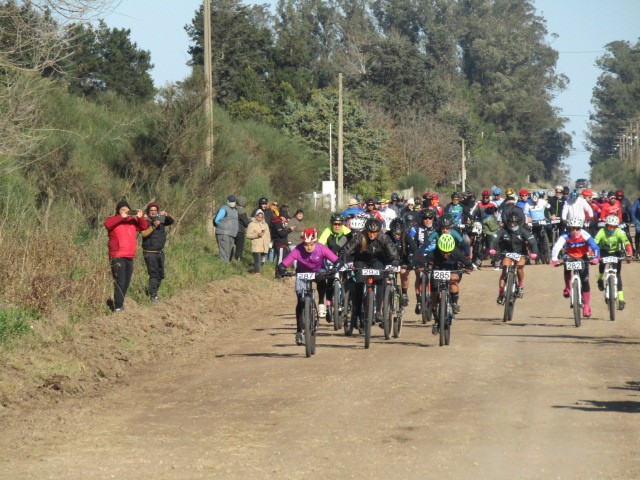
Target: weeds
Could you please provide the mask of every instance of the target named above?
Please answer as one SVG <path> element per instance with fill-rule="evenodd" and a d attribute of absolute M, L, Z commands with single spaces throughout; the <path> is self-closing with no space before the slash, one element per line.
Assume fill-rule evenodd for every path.
<path fill-rule="evenodd" d="M 12 339 L 21 336 L 31 333 L 32 329 L 31 323 L 40 319 L 40 315 L 36 312 L 27 309 L 16 307 L 0 308 L 0 346 L 5 347 L 10 344 Z"/>

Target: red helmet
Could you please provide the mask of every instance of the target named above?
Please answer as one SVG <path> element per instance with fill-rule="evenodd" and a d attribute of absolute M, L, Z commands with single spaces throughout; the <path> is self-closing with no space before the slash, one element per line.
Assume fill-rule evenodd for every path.
<path fill-rule="evenodd" d="M 592 197 L 594 195 L 592 191 L 589 189 L 585 188 L 582 192 L 583 197 Z"/>
<path fill-rule="evenodd" d="M 438 201 L 439 200 L 439 196 L 437 194 L 433 194 L 432 200 L 433 199 L 434 201 Z"/>
<path fill-rule="evenodd" d="M 624 197 L 624 191 L 621 189 L 617 189 L 619 190 L 616 190 L 615 195 L 616 193 L 616 197 Z"/>
<path fill-rule="evenodd" d="M 529 191 L 526 189 L 522 189 L 519 191 L 519 195 L 521 196 L 525 195 L 529 195 Z"/>
<path fill-rule="evenodd" d="M 305 243 L 316 242 L 317 240 L 317 231 L 315 228 L 311 227 L 304 230 L 303 230 L 302 234 L 302 238 Z"/>
<path fill-rule="evenodd" d="M 490 191 L 485 189 L 485 190 L 482 191 L 481 194 L 484 198 L 486 196 L 491 196 L 491 192 Z"/>

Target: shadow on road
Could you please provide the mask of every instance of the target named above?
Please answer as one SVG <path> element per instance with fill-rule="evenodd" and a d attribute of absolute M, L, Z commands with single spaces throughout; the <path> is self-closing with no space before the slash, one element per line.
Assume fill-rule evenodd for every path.
<path fill-rule="evenodd" d="M 608 401 L 584 400 L 573 406 L 553 406 L 553 408 L 578 410 L 590 412 L 609 412 L 632 413 L 640 413 L 640 402 L 634 401 Z"/>
<path fill-rule="evenodd" d="M 626 338 L 624 337 L 604 337 L 606 338 L 574 335 L 557 335 L 509 334 L 502 335 L 496 334 L 476 334 L 476 336 L 487 337 L 515 337 L 528 338 L 572 340 L 577 341 L 572 343 L 578 343 L 598 345 L 640 345 L 640 341 L 628 341 L 618 340 L 615 338 Z"/>

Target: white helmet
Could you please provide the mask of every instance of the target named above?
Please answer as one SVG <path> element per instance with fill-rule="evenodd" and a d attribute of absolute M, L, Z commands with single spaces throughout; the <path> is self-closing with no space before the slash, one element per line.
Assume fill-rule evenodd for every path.
<path fill-rule="evenodd" d="M 614 215 L 609 215 L 605 217 L 605 222 L 607 225 L 618 226 L 619 226 L 620 222 L 618 216 Z"/>
<path fill-rule="evenodd" d="M 577 227 L 582 228 L 584 224 L 584 220 L 582 218 L 578 217 L 575 217 L 568 219 L 566 223 L 567 227 Z"/>
<path fill-rule="evenodd" d="M 363 230 L 367 219 L 362 217 L 354 217 L 349 220 L 348 228 L 353 231 L 359 231 Z"/>

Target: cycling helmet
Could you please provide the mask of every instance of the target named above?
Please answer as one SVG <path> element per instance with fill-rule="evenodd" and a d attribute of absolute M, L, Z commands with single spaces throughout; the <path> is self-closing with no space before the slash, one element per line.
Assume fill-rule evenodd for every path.
<path fill-rule="evenodd" d="M 563 189 L 563 195 L 568 195 L 570 192 L 570 188 L 568 186 L 564 186 Z"/>
<path fill-rule="evenodd" d="M 487 197 L 491 195 L 491 192 L 490 191 L 485 189 L 485 190 L 482 191 L 481 194 L 483 197 Z"/>
<path fill-rule="evenodd" d="M 510 197 L 515 198 L 515 189 L 510 187 L 505 190 L 505 195 L 506 197 Z"/>
<path fill-rule="evenodd" d="M 404 231 L 404 224 L 402 220 L 398 218 L 395 218 L 391 223 L 389 228 L 393 236 L 394 235 L 402 235 Z"/>
<path fill-rule="evenodd" d="M 450 234 L 444 234 L 439 237 L 437 245 L 439 250 L 445 253 L 449 253 L 453 251 L 456 245 L 455 240 Z"/>
<path fill-rule="evenodd" d="M 331 214 L 330 219 L 330 223 L 337 222 L 342 222 L 343 220 L 341 213 L 337 212 L 335 212 Z"/>
<path fill-rule="evenodd" d="M 456 199 L 461 199 L 461 194 L 457 192 L 453 192 L 451 195 L 451 198 L 452 200 L 458 198 Z"/>
<path fill-rule="evenodd" d="M 426 200 L 428 199 L 432 199 L 434 194 L 428 191 L 422 195 L 422 198 Z"/>
<path fill-rule="evenodd" d="M 622 189 L 618 189 L 617 191 L 616 189 L 616 193 L 615 191 L 617 197 L 623 197 L 624 195 L 624 191 Z"/>
<path fill-rule="evenodd" d="M 608 215 L 607 217 L 606 215 L 605 221 L 607 225 L 618 226 L 619 226 L 620 222 L 618 216 L 614 215 Z"/>
<path fill-rule="evenodd" d="M 304 242 L 305 243 L 316 242 L 317 240 L 317 231 L 314 227 L 310 227 L 302 231 L 302 238 Z"/>
<path fill-rule="evenodd" d="M 493 187 L 492 190 L 492 194 L 495 195 L 501 195 L 502 192 L 500 188 L 498 187 Z"/>
<path fill-rule="evenodd" d="M 529 195 L 529 191 L 526 189 L 522 189 L 519 191 L 519 195 L 521 196 L 525 195 Z"/>
<path fill-rule="evenodd" d="M 584 220 L 582 218 L 578 217 L 575 217 L 568 219 L 566 223 L 567 227 L 577 227 L 582 228 L 584 224 Z"/>
<path fill-rule="evenodd" d="M 418 212 L 408 211 L 403 215 L 403 219 L 406 224 L 409 225 L 413 225 L 418 219 Z"/>
<path fill-rule="evenodd" d="M 376 202 L 375 201 L 373 198 L 368 198 L 365 200 L 365 204 L 368 206 L 371 205 L 375 205 Z"/>
<path fill-rule="evenodd" d="M 365 224 L 367 220 L 365 217 L 356 216 L 356 217 L 351 218 L 348 223 L 348 228 L 353 231 L 360 231 L 364 229 Z"/>
<path fill-rule="evenodd" d="M 451 217 L 446 215 L 444 216 L 443 216 L 439 219 L 440 227 L 446 227 L 451 228 L 453 225 L 453 221 Z"/>
<path fill-rule="evenodd" d="M 583 197 L 592 197 L 594 195 L 592 191 L 589 189 L 585 188 L 582 192 Z"/>
<path fill-rule="evenodd" d="M 543 189 L 541 189 L 537 191 L 539 198 L 544 198 L 546 194 L 545 190 Z"/>
<path fill-rule="evenodd" d="M 515 212 L 510 212 L 508 215 L 507 220 L 508 224 L 514 224 L 512 223 L 518 224 L 520 223 L 520 219 L 519 215 Z"/>
<path fill-rule="evenodd" d="M 421 218 L 424 219 L 434 219 L 435 217 L 435 211 L 431 208 L 426 208 L 421 211 Z"/>
<path fill-rule="evenodd" d="M 367 232 L 380 232 L 382 225 L 380 221 L 376 218 L 370 218 L 366 220 L 365 225 L 364 227 Z"/>
<path fill-rule="evenodd" d="M 439 201 L 439 197 L 438 195 L 434 193 L 432 199 L 434 201 Z"/>
<path fill-rule="evenodd" d="M 399 194 L 394 192 L 394 193 L 391 194 L 391 201 L 398 201 L 400 199 Z"/>
<path fill-rule="evenodd" d="M 563 186 L 559 185 L 556 185 L 555 187 L 555 191 L 562 191 L 564 190 Z"/>
<path fill-rule="evenodd" d="M 258 201 L 258 203 L 259 205 L 268 204 L 268 199 L 264 197 L 261 197 Z"/>
<path fill-rule="evenodd" d="M 539 192 L 535 192 L 531 194 L 531 199 L 533 202 L 537 202 L 538 201 L 540 197 L 538 193 Z"/>

